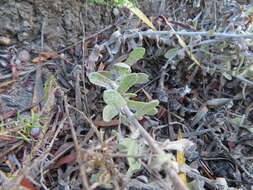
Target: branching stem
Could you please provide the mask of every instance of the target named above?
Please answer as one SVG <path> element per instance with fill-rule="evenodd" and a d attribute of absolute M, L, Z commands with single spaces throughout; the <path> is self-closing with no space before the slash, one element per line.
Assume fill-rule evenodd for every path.
<path fill-rule="evenodd" d="M 155 141 L 150 135 L 142 126 L 138 121 L 138 120 L 133 117 L 134 115 L 126 105 L 123 109 L 123 111 L 127 116 L 129 118 L 133 118 L 130 122 L 132 123 L 134 127 L 140 131 L 140 133 L 145 140 L 146 140 L 149 145 L 153 150 L 153 151 L 159 155 L 164 155 L 165 153 L 158 145 Z M 173 184 L 177 190 L 188 190 L 187 186 L 184 184 L 178 175 L 176 170 L 173 166 L 173 164 L 172 162 L 168 160 L 167 163 L 166 165 L 165 163 L 165 168 L 167 172 L 168 175 L 173 183 Z"/>

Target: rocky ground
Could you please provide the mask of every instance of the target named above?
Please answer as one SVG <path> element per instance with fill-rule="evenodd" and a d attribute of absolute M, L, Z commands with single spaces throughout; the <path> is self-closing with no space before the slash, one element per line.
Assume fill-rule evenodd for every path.
<path fill-rule="evenodd" d="M 40 1 L 36 0 L 2 0 L 0 7 L 0 183 L 0 189 L 53 189 L 58 190 L 77 189 L 130 189 L 143 190 L 184 189 L 253 189 L 253 164 L 253 95 L 252 38 L 253 4 L 249 1 L 206 1 L 202 0 L 158 1 L 139 1 L 138 6 L 152 22 L 158 31 L 152 30 L 127 9 L 111 5 L 109 2 L 100 4 L 85 1 L 55 0 Z M 125 111 L 108 122 L 104 122 L 102 113 L 105 105 L 103 94 L 105 89 L 93 84 L 107 85 L 92 81 L 88 77 L 90 73 L 98 71 L 113 71 L 111 75 L 101 72 L 114 81 L 118 76 L 115 70 L 117 63 L 128 62 L 132 51 L 140 48 L 146 52 L 135 61 L 131 68 L 134 73 L 145 73 L 149 79 L 147 83 L 136 85 L 128 90 L 137 95 L 129 100 L 144 102 L 159 100 L 156 114 L 149 114 L 130 120 Z M 132 127 L 137 122 L 142 126 L 151 138 L 151 144 L 139 129 L 133 132 Z M 172 176 L 173 172 L 181 174 Z M 144 112 L 148 107 L 142 107 Z"/>

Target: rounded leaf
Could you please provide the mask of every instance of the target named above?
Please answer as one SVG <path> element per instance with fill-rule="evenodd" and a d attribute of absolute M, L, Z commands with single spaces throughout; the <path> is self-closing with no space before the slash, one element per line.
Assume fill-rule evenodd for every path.
<path fill-rule="evenodd" d="M 103 98 L 105 102 L 107 105 L 111 105 L 112 106 L 118 110 L 119 110 L 127 104 L 124 98 L 115 90 L 105 90 L 103 96 Z"/>
<path fill-rule="evenodd" d="M 106 105 L 103 110 L 103 119 L 106 123 L 107 122 L 111 121 L 114 117 L 118 115 L 119 112 L 118 112 L 116 108 L 110 105 Z"/>
<path fill-rule="evenodd" d="M 127 92 L 132 86 L 136 84 L 140 84 L 148 82 L 148 75 L 147 75 L 143 73 L 131 73 L 133 74 L 128 74 L 122 77 L 121 81 L 120 82 L 119 86 L 117 90 L 119 91 L 117 92 L 123 93 Z"/>
<path fill-rule="evenodd" d="M 108 78 L 102 74 L 98 72 L 93 72 L 89 74 L 88 73 L 88 77 L 90 81 L 90 82 L 96 85 L 106 88 L 113 88 L 115 86 L 115 82 Z"/>
<path fill-rule="evenodd" d="M 118 73 L 122 75 L 131 73 L 131 69 L 130 66 L 124 63 L 117 63 L 113 65 L 113 66 Z"/>
<path fill-rule="evenodd" d="M 128 58 L 125 62 L 126 64 L 130 65 L 130 66 L 134 64 L 140 59 L 144 56 L 145 52 L 145 48 L 137 48 L 133 50 L 130 54 Z"/>
<path fill-rule="evenodd" d="M 152 100 L 152 101 L 145 103 L 142 105 L 140 101 L 137 105 L 135 101 L 135 105 L 131 102 L 128 101 L 128 103 L 132 103 L 132 106 L 136 106 L 137 110 L 138 109 L 134 115 L 136 118 L 140 118 L 147 114 L 149 115 L 153 115 L 157 113 L 156 105 L 157 106 L 159 105 L 159 101 L 157 100 Z"/>
<path fill-rule="evenodd" d="M 177 48 L 173 48 L 169 50 L 165 53 L 165 55 L 164 56 L 169 59 L 171 60 L 172 59 L 178 54 L 179 49 Z"/>

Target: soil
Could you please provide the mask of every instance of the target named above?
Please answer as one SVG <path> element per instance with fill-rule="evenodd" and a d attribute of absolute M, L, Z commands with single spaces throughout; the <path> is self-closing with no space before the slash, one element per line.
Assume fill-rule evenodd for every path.
<path fill-rule="evenodd" d="M 253 183 L 253 127 L 253 95 L 252 68 L 253 46 L 250 38 L 224 38 L 214 35 L 215 31 L 227 35 L 231 33 L 242 35 L 253 31 L 252 2 L 247 0 L 227 1 L 182 0 L 178 1 L 161 0 L 139 1 L 139 7 L 150 19 L 159 31 L 172 31 L 172 25 L 176 31 L 190 33 L 207 31 L 209 35 L 180 35 L 188 46 L 183 48 L 177 35 L 144 35 L 144 32 L 150 29 L 127 9 L 110 5 L 78 0 L 2 0 L 0 7 L 0 190 L 12 189 L 47 190 L 89 189 L 102 190 L 143 190 L 188 189 L 176 173 L 187 174 L 187 186 L 192 190 L 226 189 L 230 190 L 241 189 L 245 190 L 252 189 Z M 165 149 L 166 155 L 159 153 L 142 134 L 138 136 L 140 130 L 133 131 L 131 119 L 125 119 L 126 110 L 109 122 L 103 121 L 104 89 L 92 84 L 87 75 L 94 71 L 105 71 L 113 69 L 116 63 L 124 62 L 131 51 L 139 47 L 145 48 L 145 55 L 131 67 L 132 71 L 137 73 L 141 72 L 147 74 L 150 80 L 147 84 L 138 84 L 129 90 L 138 95 L 130 100 L 146 102 L 156 99 L 159 100 L 158 113 L 133 120 L 142 125 L 160 149 Z M 120 76 L 113 70 L 111 76 L 104 72 L 112 80 Z M 137 167 L 139 162 L 140 167 L 128 174 L 130 166 Z M 171 163 L 169 170 L 164 163 Z M 122 144 L 123 139 L 130 144 Z M 164 158 L 172 162 L 163 162 Z M 135 33 L 135 37 L 128 37 Z"/>
<path fill-rule="evenodd" d="M 41 35 L 42 31 L 44 34 L 44 45 L 45 50 L 57 50 L 82 38 L 84 34 L 88 36 L 97 31 L 112 23 L 113 21 L 111 8 L 104 5 L 87 2 L 72 0 L 47 0 L 43 1 L 37 0 L 29 0 L 25 1 L 19 0 L 2 0 L 0 8 L 0 35 L 10 38 L 14 44 L 18 42 L 27 43 L 33 42 L 32 45 L 37 48 L 40 47 Z"/>

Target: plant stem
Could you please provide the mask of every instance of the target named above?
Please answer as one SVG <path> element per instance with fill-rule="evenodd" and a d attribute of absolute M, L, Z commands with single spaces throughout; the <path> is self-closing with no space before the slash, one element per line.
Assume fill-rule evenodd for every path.
<path fill-rule="evenodd" d="M 164 155 L 165 153 L 158 145 L 155 141 L 145 129 L 140 124 L 137 119 L 134 118 L 134 114 L 133 114 L 127 106 L 125 106 L 124 108 L 123 106 L 123 111 L 128 117 L 129 118 L 133 118 L 130 122 L 140 131 L 140 133 L 147 142 L 154 152 L 160 155 Z M 178 175 L 176 170 L 173 166 L 173 164 L 172 162 L 168 160 L 167 163 L 166 165 L 165 163 L 165 168 L 167 172 L 167 173 L 174 185 L 176 190 L 188 190 L 187 186 L 183 183 L 181 179 Z"/>
<path fill-rule="evenodd" d="M 140 36 L 148 36 L 165 35 L 177 35 L 190 36 L 194 36 L 198 35 L 203 36 L 217 37 L 230 38 L 253 38 L 253 34 L 252 33 L 246 34 L 229 33 L 213 32 L 214 33 L 206 32 L 183 32 L 161 31 L 146 31 L 142 32 L 138 32 L 131 34 L 126 34 L 122 36 L 126 39 L 129 38 L 135 38 Z"/>

